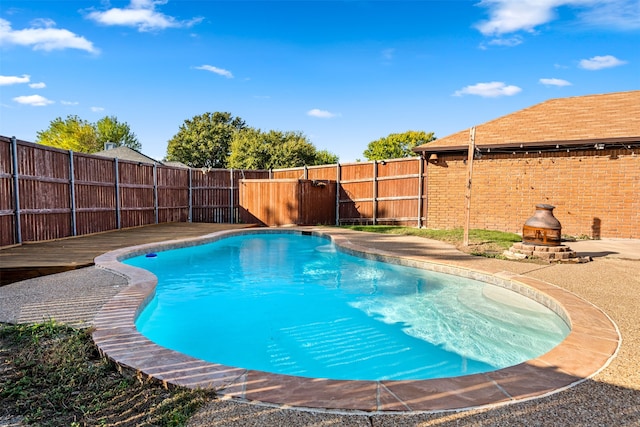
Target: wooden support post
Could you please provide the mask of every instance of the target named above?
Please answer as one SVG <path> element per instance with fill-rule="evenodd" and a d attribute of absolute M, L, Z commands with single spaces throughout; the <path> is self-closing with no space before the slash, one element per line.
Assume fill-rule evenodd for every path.
<path fill-rule="evenodd" d="M 377 224 L 378 197 L 378 164 L 377 160 L 373 160 L 373 185 L 372 196 L 373 194 L 372 201 L 372 212 L 373 218 L 372 216 L 373 225 Z"/>
<path fill-rule="evenodd" d="M 418 166 L 419 171 L 418 176 L 419 174 L 418 191 L 418 199 L 417 204 L 418 208 L 417 227 L 422 228 L 423 195 L 423 186 L 424 164 L 424 153 L 417 157 L 419 164 L 419 168 Z"/>
<path fill-rule="evenodd" d="M 235 223 L 234 212 L 234 171 L 232 167 L 230 170 L 230 209 L 229 211 L 231 225 Z"/>
<path fill-rule="evenodd" d="M 157 163 L 153 163 L 153 187 L 154 209 L 154 218 L 155 224 L 159 224 L 159 199 L 158 182 L 158 178 Z"/>
<path fill-rule="evenodd" d="M 335 225 L 338 226 L 340 225 L 340 200 L 341 182 L 340 184 L 341 176 L 341 168 L 340 163 L 336 163 L 336 207 L 335 205 L 336 218 Z"/>
<path fill-rule="evenodd" d="M 190 223 L 192 222 L 193 206 L 193 200 L 192 202 L 193 194 L 193 186 L 192 173 L 193 169 L 189 167 L 188 174 L 188 222 Z"/>
<path fill-rule="evenodd" d="M 115 187 L 115 208 L 116 228 L 121 230 L 121 206 L 120 193 L 119 170 L 119 162 L 117 156 L 114 160 L 114 165 Z"/>
<path fill-rule="evenodd" d="M 19 190 L 19 174 L 18 157 L 17 140 L 14 135 L 11 139 L 12 170 L 13 182 L 14 210 L 15 238 L 14 244 L 22 244 L 21 219 L 20 199 Z"/>
<path fill-rule="evenodd" d="M 77 218 L 76 214 L 75 191 L 75 182 L 74 159 L 74 152 L 71 150 L 69 150 L 69 187 L 70 199 L 71 221 L 71 226 L 72 236 L 77 236 Z"/>
<path fill-rule="evenodd" d="M 465 198 L 465 218 L 464 231 L 463 244 L 465 247 L 469 245 L 469 232 L 470 222 L 471 196 L 473 163 L 475 152 L 475 127 L 472 127 L 470 131 L 467 164 L 467 174 Z"/>

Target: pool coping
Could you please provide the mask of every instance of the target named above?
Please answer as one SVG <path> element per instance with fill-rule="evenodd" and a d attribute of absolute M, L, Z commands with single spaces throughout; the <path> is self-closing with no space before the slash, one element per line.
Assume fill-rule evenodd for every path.
<path fill-rule="evenodd" d="M 607 366 L 616 355 L 621 342 L 620 334 L 614 322 L 601 310 L 571 292 L 548 283 L 512 272 L 490 272 L 448 264 L 441 259 L 435 261 L 424 254 L 406 257 L 386 250 L 364 248 L 330 229 L 256 228 L 216 232 L 202 237 L 147 244 L 118 249 L 96 257 L 96 266 L 126 277 L 130 285 L 106 303 L 94 318 L 93 338 L 101 353 L 123 367 L 134 370 L 140 377 L 148 376 L 164 383 L 192 388 L 213 388 L 220 397 L 268 405 L 318 411 L 378 413 L 403 413 L 457 411 L 475 408 L 497 406 L 546 396 L 576 385 L 595 375 Z M 569 335 L 557 346 L 545 354 L 521 364 L 491 372 L 451 378 L 423 380 L 355 381 L 304 378 L 232 367 L 206 362 L 159 346 L 139 333 L 133 324 L 139 312 L 153 297 L 157 279 L 151 272 L 123 264 L 120 260 L 154 251 L 164 250 L 211 242 L 234 235 L 284 233 L 308 234 L 329 238 L 343 251 L 368 258 L 471 278 L 513 290 L 540 302 L 561 316 L 572 327 Z"/>

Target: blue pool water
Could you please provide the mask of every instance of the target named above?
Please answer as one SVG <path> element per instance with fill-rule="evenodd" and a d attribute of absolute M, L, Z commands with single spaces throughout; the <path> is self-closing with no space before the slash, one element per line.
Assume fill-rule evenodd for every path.
<path fill-rule="evenodd" d="M 204 245 L 159 252 L 153 257 L 140 256 L 128 259 L 124 263 L 149 270 L 158 277 L 156 295 L 136 319 L 136 326 L 141 333 L 159 345 L 214 363 L 282 374 L 321 378 L 359 380 L 392 380 L 452 377 L 494 370 L 517 364 L 545 353 L 562 341 L 569 331 L 564 321 L 546 307 L 511 291 L 464 278 L 363 259 L 338 251 L 327 239 L 293 233 L 266 233 L 229 237 Z"/>

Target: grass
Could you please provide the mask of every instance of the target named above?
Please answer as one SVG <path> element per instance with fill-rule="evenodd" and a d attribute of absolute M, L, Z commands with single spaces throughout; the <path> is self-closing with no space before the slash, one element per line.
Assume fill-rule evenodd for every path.
<path fill-rule="evenodd" d="M 463 244 L 464 230 L 459 228 L 444 230 L 425 229 L 399 226 L 373 225 L 357 225 L 355 226 L 344 226 L 343 228 L 359 231 L 417 236 L 442 241 L 455 245 L 460 250 L 473 255 L 497 258 L 501 257 L 502 252 L 511 247 L 514 243 L 519 242 L 523 239 L 517 234 L 491 230 L 473 229 L 469 230 L 469 246 L 464 248 Z"/>
<path fill-rule="evenodd" d="M 141 381 L 132 375 L 124 375 L 117 370 L 115 364 L 100 356 L 91 338 L 89 329 L 79 330 L 51 322 L 28 325 L 12 325 L 0 324 L 0 416 L 13 415 L 23 415 L 23 423 L 41 426 L 112 426 L 119 425 L 154 426 L 182 426 L 197 409 L 215 394 L 211 391 L 182 389 L 178 388 L 166 389 L 158 382 Z"/>

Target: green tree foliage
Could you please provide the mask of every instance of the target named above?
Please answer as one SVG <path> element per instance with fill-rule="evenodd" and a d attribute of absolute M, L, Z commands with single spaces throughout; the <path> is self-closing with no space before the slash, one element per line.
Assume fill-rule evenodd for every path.
<path fill-rule="evenodd" d="M 337 164 L 339 160 L 338 156 L 332 153 L 327 150 L 321 150 L 316 153 L 316 156 L 315 165 L 326 165 Z"/>
<path fill-rule="evenodd" d="M 423 131 L 408 131 L 404 133 L 391 134 L 375 141 L 370 142 L 367 148 L 363 153 L 364 157 L 370 160 L 380 160 L 418 156 L 412 149 L 417 146 L 421 145 L 436 139 L 433 132 L 427 133 Z"/>
<path fill-rule="evenodd" d="M 231 145 L 231 154 L 229 158 L 229 167 L 244 169 L 274 169 L 336 163 L 338 159 L 335 155 L 325 150 L 317 151 L 315 147 L 302 133 L 289 131 L 285 132 L 271 130 L 267 132 L 252 128 L 247 128 L 236 134 Z"/>
<path fill-rule="evenodd" d="M 50 122 L 49 126 L 46 130 L 37 132 L 36 142 L 45 145 L 63 149 L 72 150 L 76 152 L 93 153 L 103 150 L 105 142 L 112 142 L 117 146 L 126 146 L 138 150 L 142 147 L 134 133 L 132 133 L 128 124 L 119 122 L 115 116 L 105 117 L 94 124 L 82 119 L 75 115 L 70 115 L 64 120 L 59 117 Z"/>
<path fill-rule="evenodd" d="M 231 146 L 231 153 L 229 159 L 229 167 L 233 168 L 258 170 L 263 169 L 268 169 L 271 162 L 271 145 L 266 139 L 265 135 L 260 130 L 252 128 L 247 128 L 234 135 Z"/>
<path fill-rule="evenodd" d="M 137 139 L 136 135 L 131 131 L 130 126 L 126 123 L 120 123 L 115 116 L 106 116 L 98 121 L 96 125 L 97 134 L 99 145 L 103 148 L 105 143 L 110 142 L 114 143 L 118 146 L 126 146 L 135 150 L 141 150 L 141 144 Z"/>
<path fill-rule="evenodd" d="M 94 125 L 87 121 L 82 119 L 75 115 L 70 115 L 64 120 L 59 117 L 50 122 L 49 128 L 43 131 L 37 132 L 36 142 L 43 145 L 85 153 L 91 153 L 102 150 L 102 147 L 98 141 L 97 131 Z"/>
<path fill-rule="evenodd" d="M 202 114 L 184 122 L 177 133 L 168 143 L 166 159 L 170 161 L 179 161 L 191 167 L 200 168 L 206 167 L 211 168 L 227 168 L 231 142 L 235 134 L 246 127 L 245 121 L 226 112 L 215 112 Z"/>

